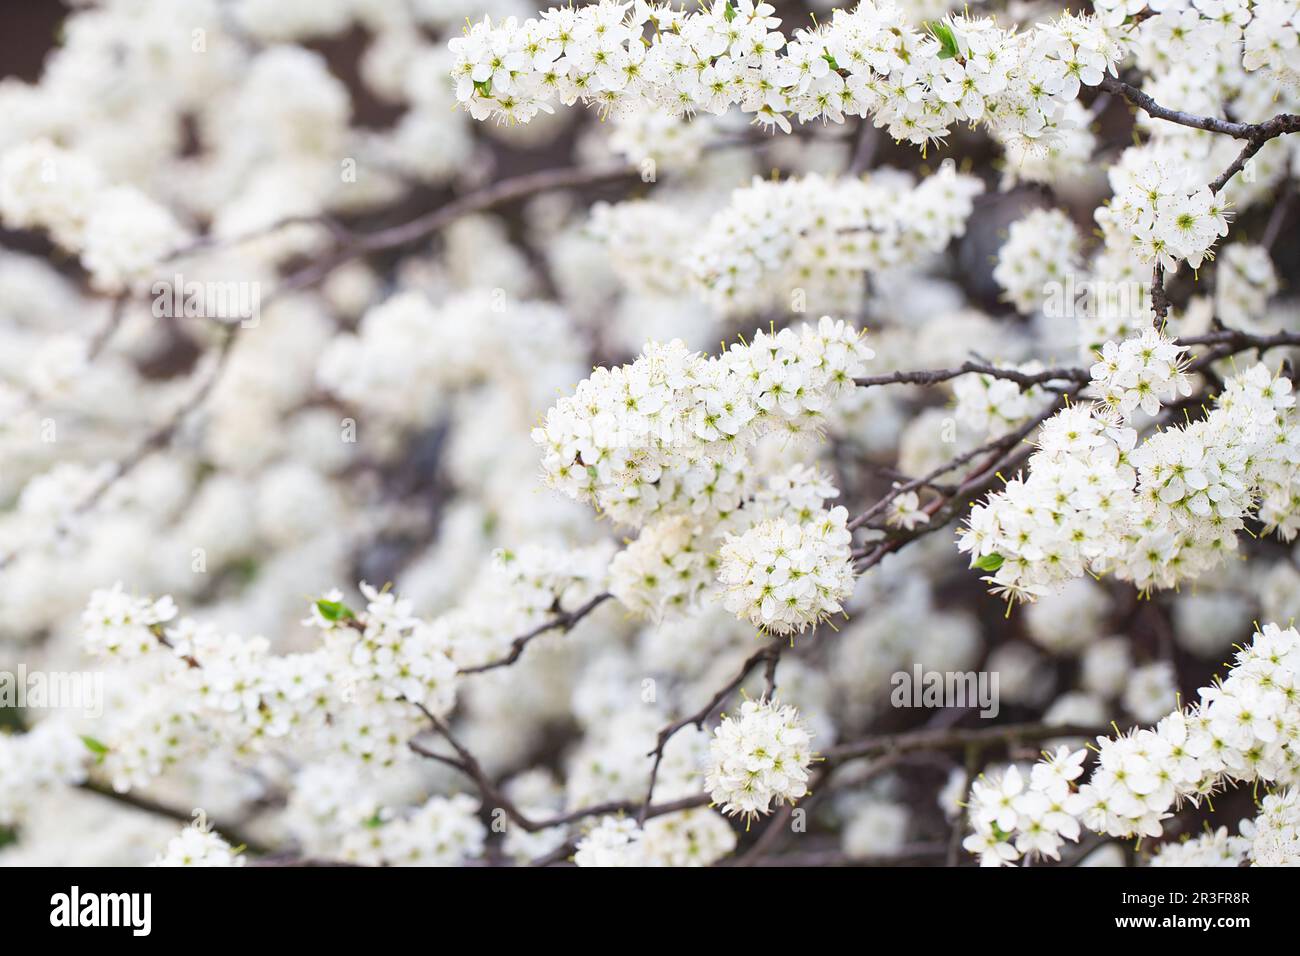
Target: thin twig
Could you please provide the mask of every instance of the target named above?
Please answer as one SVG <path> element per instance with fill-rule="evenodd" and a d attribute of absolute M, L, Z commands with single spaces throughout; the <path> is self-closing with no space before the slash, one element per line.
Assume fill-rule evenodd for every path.
<path fill-rule="evenodd" d="M 1110 736 L 1114 728 L 1073 725 L 1051 725 L 1043 723 L 1021 723 L 973 728 L 924 729 L 916 731 L 872 736 L 831 747 L 822 756 L 831 763 L 863 757 L 888 754 L 895 755 L 926 750 L 962 750 L 972 745 L 983 749 L 997 744 L 1036 743 L 1056 738 Z"/>
<path fill-rule="evenodd" d="M 455 757 L 433 751 L 415 739 L 409 743 L 410 750 L 422 756 L 439 761 L 460 771 L 473 780 L 484 806 L 502 810 L 511 821 L 528 832 L 536 832 L 576 822 L 587 817 L 634 812 L 640 805 L 632 801 L 614 801 L 588 806 L 541 820 L 533 820 L 521 811 L 516 804 L 503 793 L 470 750 L 454 735 L 443 721 L 420 705 L 435 732 L 447 742 L 455 752 Z M 694 796 L 650 807 L 644 815 L 648 818 L 706 805 L 710 800 L 704 793 Z"/>
<path fill-rule="evenodd" d="M 273 297 L 308 288 L 325 278 L 341 265 L 362 256 L 407 245 L 426 238 L 465 216 L 494 209 L 543 193 L 564 189 L 588 187 L 639 176 L 639 169 L 625 162 L 591 167 L 571 167 L 535 172 L 507 179 L 453 200 L 431 211 L 406 222 L 370 233 L 345 233 L 336 252 L 288 275 L 272 293 Z"/>
<path fill-rule="evenodd" d="M 195 812 L 171 806 L 136 793 L 128 792 L 119 792 L 107 785 L 89 779 L 78 786 L 82 791 L 95 794 L 127 807 L 188 825 L 195 822 Z M 243 846 L 250 854 L 267 854 L 271 852 L 269 847 L 232 825 L 212 828 L 234 847 Z"/>
<path fill-rule="evenodd" d="M 667 743 L 682 729 L 693 724 L 700 730 L 713 713 L 747 678 L 752 670 L 761 662 L 767 662 L 768 680 L 775 684 L 775 662 L 780 655 L 784 645 L 774 641 L 747 658 L 736 675 L 722 688 L 716 692 L 705 706 L 693 714 L 676 721 L 662 728 L 658 733 L 655 748 L 647 753 L 653 760 L 647 791 L 638 820 L 643 823 L 649 814 L 658 772 Z"/>
<path fill-rule="evenodd" d="M 129 474 L 152 453 L 166 447 L 192 414 L 206 402 L 220 380 L 229 362 L 236 336 L 237 326 L 229 326 L 205 377 L 186 400 L 174 410 L 167 420 L 153 430 L 124 457 L 112 463 L 109 472 L 68 511 L 68 518 L 76 518 L 94 509 L 113 486 Z M 21 545 L 0 558 L 0 571 L 8 566 L 22 551 Z M 70 531 L 66 518 L 54 526 L 55 537 L 61 537 Z"/>
<path fill-rule="evenodd" d="M 109 314 L 104 323 L 88 342 L 87 349 L 87 361 L 92 362 L 98 357 L 121 325 L 124 316 L 127 299 L 126 295 L 118 295 L 112 301 Z"/>
<path fill-rule="evenodd" d="M 1085 383 L 1091 379 L 1087 370 L 1075 367 L 1049 368 L 1038 372 L 1025 372 L 1012 368 L 971 361 L 955 367 L 931 370 L 900 371 L 879 376 L 854 379 L 858 387 L 872 387 L 893 384 L 935 385 L 968 374 L 979 374 L 1014 382 L 1024 389 L 1053 382 L 1066 382 Z"/>
<path fill-rule="evenodd" d="M 526 646 L 536 638 L 546 633 L 557 629 L 567 633 L 580 621 L 603 603 L 614 596 L 609 593 L 603 593 L 594 597 L 575 610 L 567 612 L 557 607 L 553 609 L 556 616 L 511 641 L 509 653 L 504 657 L 485 664 L 460 669 L 458 673 L 462 675 L 480 673 L 511 665 L 518 660 Z"/>

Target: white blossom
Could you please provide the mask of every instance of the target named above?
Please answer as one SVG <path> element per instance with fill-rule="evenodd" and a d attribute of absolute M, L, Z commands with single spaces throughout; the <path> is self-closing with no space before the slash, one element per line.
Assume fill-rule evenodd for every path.
<path fill-rule="evenodd" d="M 811 738 L 794 707 L 765 700 L 745 700 L 738 715 L 725 718 L 717 728 L 711 742 L 704 786 L 712 801 L 727 815 L 742 815 L 749 818 L 772 811 L 773 805 L 792 804 L 807 793 L 808 768 L 814 756 L 810 748 Z"/>

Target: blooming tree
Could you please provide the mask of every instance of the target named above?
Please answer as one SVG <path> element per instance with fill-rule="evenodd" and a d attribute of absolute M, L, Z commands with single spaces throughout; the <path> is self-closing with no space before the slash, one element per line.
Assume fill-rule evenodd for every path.
<path fill-rule="evenodd" d="M 18 863 L 690 866 L 904 861 L 931 864 L 1297 865 L 1300 857 L 1300 633 L 1284 625 L 1300 613 L 1300 426 L 1292 381 L 1300 324 L 1284 278 L 1297 267 L 1292 200 L 1300 155 L 1300 5 L 1294 0 L 1099 0 L 1070 11 L 1049 4 L 593 0 L 539 11 L 526 0 L 104 0 L 76 4 L 38 76 L 0 79 L 0 622 L 0 861 Z"/>

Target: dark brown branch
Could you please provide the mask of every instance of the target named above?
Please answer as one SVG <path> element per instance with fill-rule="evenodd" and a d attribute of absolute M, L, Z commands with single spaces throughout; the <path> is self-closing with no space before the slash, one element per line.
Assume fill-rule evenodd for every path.
<path fill-rule="evenodd" d="M 504 657 L 486 664 L 460 669 L 459 674 L 464 675 L 479 673 L 510 665 L 517 661 L 528 644 L 538 637 L 553 630 L 559 630 L 566 633 L 601 604 L 614 596 L 608 593 L 603 593 L 594 597 L 575 610 L 566 612 L 556 608 L 556 616 L 513 640 L 508 654 Z"/>
<path fill-rule="evenodd" d="M 1288 133 L 1300 131 L 1300 116 L 1292 114 L 1281 114 L 1261 123 L 1249 124 L 1202 116 L 1164 107 L 1138 88 L 1105 74 L 1099 87 L 1104 91 L 1122 96 L 1131 103 L 1152 117 L 1187 127 L 1225 135 L 1262 144 L 1268 140 Z"/>
<path fill-rule="evenodd" d="M 828 762 L 834 763 L 867 756 L 896 755 L 919 751 L 964 750 L 972 746 L 981 750 L 994 746 L 1021 743 L 1036 743 L 1056 738 L 1110 736 L 1114 728 L 1068 725 L 1054 726 L 1041 723 L 1024 723 L 985 727 L 932 730 L 928 729 L 904 733 L 873 736 L 831 747 L 823 755 Z"/>
<path fill-rule="evenodd" d="M 503 793 L 473 754 L 452 733 L 445 723 L 426 709 L 420 707 L 435 731 L 455 750 L 455 757 L 433 751 L 416 740 L 409 742 L 410 749 L 421 756 L 441 762 L 462 772 L 474 782 L 484 806 L 502 810 L 512 822 L 529 832 L 536 832 L 573 823 L 592 816 L 628 813 L 638 810 L 641 806 L 633 801 L 613 801 L 585 807 L 540 820 L 533 820 L 525 814 Z M 645 819 L 706 805 L 710 802 L 705 794 L 690 797 L 649 807 L 645 812 Z"/>
<path fill-rule="evenodd" d="M 979 374 L 1014 382 L 1025 389 L 1055 381 L 1085 383 L 1089 380 L 1089 372 L 1080 368 L 1054 368 L 1032 373 L 1023 372 L 1012 368 L 971 361 L 967 361 L 960 366 L 945 369 L 910 371 L 900 371 L 880 376 L 855 379 L 855 384 L 861 387 L 869 387 L 892 384 L 934 385 L 968 374 Z"/>
<path fill-rule="evenodd" d="M 900 484 L 847 524 L 850 531 L 861 528 L 883 513 L 899 494 L 933 486 L 934 480 L 987 453 L 991 456 L 949 494 L 942 496 L 926 508 L 931 521 L 910 531 L 896 531 L 872 549 L 861 549 L 854 556 L 869 562 L 858 569 L 864 570 L 904 544 L 932 532 L 953 516 L 953 502 L 959 506 L 983 488 L 1001 472 L 1017 464 L 1031 453 L 1032 449 L 1021 448 L 1007 455 L 1057 410 L 1059 400 L 1012 433 L 960 455 L 922 477 Z M 1286 332 L 1255 334 L 1235 329 L 1222 328 L 1205 334 L 1175 339 L 1178 345 L 1189 348 L 1203 345 L 1212 347 L 1188 363 L 1186 372 L 1202 372 L 1215 362 L 1239 352 L 1300 345 L 1300 333 Z M 934 381 L 943 381 L 954 369 L 943 369 L 930 372 L 898 373 L 898 380 L 922 381 L 928 376 L 934 376 Z M 1053 377 L 1086 383 L 1089 379 L 1085 369 L 1053 369 Z M 1083 390 L 1077 385 L 1060 396 L 1068 402 Z"/>
<path fill-rule="evenodd" d="M 1056 402 L 1038 415 L 1033 417 L 1015 431 L 992 443 L 990 455 L 968 475 L 951 495 L 938 498 L 924 509 L 929 516 L 929 521 L 909 531 L 894 531 L 870 550 L 855 552 L 854 556 L 860 560 L 856 570 L 860 573 L 878 564 L 884 557 L 908 543 L 944 527 L 974 496 L 988 489 L 1003 471 L 1013 467 L 1029 457 L 1033 447 L 1021 444 L 1045 420 L 1056 413 Z M 1061 397 L 1067 401 L 1076 396 L 1082 387 L 1077 386 Z M 869 511 L 851 523 L 850 527 L 860 527 Z M 872 511 L 880 508 L 879 502 Z M 895 489 L 895 495 L 902 490 Z"/>
<path fill-rule="evenodd" d="M 775 681 L 775 663 L 779 658 L 784 646 L 778 642 L 772 642 L 747 658 L 734 678 L 712 696 L 709 702 L 697 712 L 667 725 L 658 732 L 656 746 L 646 755 L 654 758 L 646 794 L 638 819 L 642 824 L 648 816 L 659 769 L 666 745 L 679 731 L 692 724 L 701 729 L 717 708 L 723 705 L 728 697 L 746 680 L 752 670 L 761 662 L 766 662 L 767 679 L 774 688 Z"/>
<path fill-rule="evenodd" d="M 1177 344 L 1189 347 L 1200 345 L 1208 345 L 1229 347 L 1234 353 L 1253 349 L 1264 350 L 1276 347 L 1291 346 L 1300 346 L 1300 333 L 1292 332 L 1283 332 L 1260 334 L 1254 334 L 1235 329 L 1222 328 L 1202 335 L 1179 338 Z"/>
<path fill-rule="evenodd" d="M 111 800 L 123 806 L 188 825 L 195 823 L 195 812 L 171 806 L 132 792 L 118 792 L 111 787 L 95 781 L 89 780 L 79 785 L 79 789 Z M 234 847 L 241 847 L 253 854 L 270 854 L 271 848 L 244 833 L 235 826 L 222 826 L 212 828 Z"/>
<path fill-rule="evenodd" d="M 1157 320 L 1157 326 L 1161 325 L 1167 320 L 1170 307 L 1170 302 L 1164 282 L 1165 278 L 1165 271 L 1162 265 L 1157 261 L 1153 268 L 1153 275 L 1150 294 L 1153 313 Z"/>
<path fill-rule="evenodd" d="M 1004 450 L 1025 437 L 1013 438 L 1009 435 L 986 443 L 957 456 L 923 476 L 899 484 L 868 509 L 850 521 L 846 527 L 851 531 L 860 528 L 885 511 L 888 506 L 898 495 L 928 487 L 943 490 L 934 483 L 941 476 L 957 469 L 980 456 L 1000 449 Z M 950 495 L 956 492 L 956 486 L 946 493 Z"/>
<path fill-rule="evenodd" d="M 545 192 L 593 186 L 639 176 L 639 168 L 624 163 L 589 167 L 576 167 L 541 171 L 510 178 L 451 201 L 434 210 L 401 224 L 369 233 L 359 234 L 345 230 L 336 234 L 338 247 L 335 252 L 288 275 L 271 295 L 275 297 L 312 286 L 326 277 L 341 265 L 365 255 L 404 246 L 426 238 L 465 216 L 498 208 Z"/>

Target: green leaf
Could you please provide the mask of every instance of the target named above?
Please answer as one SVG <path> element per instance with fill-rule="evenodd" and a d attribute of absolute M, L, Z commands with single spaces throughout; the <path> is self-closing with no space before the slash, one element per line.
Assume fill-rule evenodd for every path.
<path fill-rule="evenodd" d="M 475 81 L 474 85 L 476 89 L 483 97 L 488 98 L 492 97 L 492 81 L 490 77 L 487 81 Z"/>
<path fill-rule="evenodd" d="M 727 22 L 733 21 L 737 17 L 737 12 L 731 0 L 728 0 L 724 9 L 724 16 Z"/>
<path fill-rule="evenodd" d="M 327 621 L 336 622 L 345 619 L 352 619 L 356 617 L 355 613 L 346 605 L 339 601 L 332 601 L 320 598 L 315 605 L 317 610 Z"/>
<path fill-rule="evenodd" d="M 365 821 L 364 826 L 374 829 L 382 827 L 385 823 L 378 813 L 375 813 L 374 815 Z"/>
<path fill-rule="evenodd" d="M 974 562 L 973 567 L 986 571 L 995 572 L 1001 567 L 1005 560 L 1003 556 L 997 553 L 993 553 L 981 557 Z"/>
<path fill-rule="evenodd" d="M 941 48 L 938 59 L 945 59 L 958 58 L 961 53 L 954 33 L 949 25 L 942 21 L 934 21 L 927 24 L 927 28 L 940 44 Z"/>
<path fill-rule="evenodd" d="M 109 752 L 109 748 L 98 739 L 83 734 L 80 738 L 87 749 L 101 758 Z"/>

